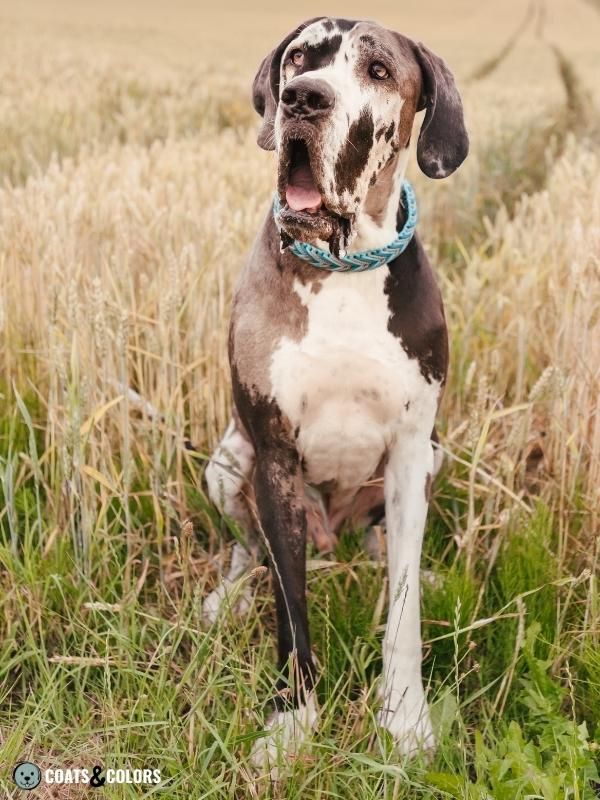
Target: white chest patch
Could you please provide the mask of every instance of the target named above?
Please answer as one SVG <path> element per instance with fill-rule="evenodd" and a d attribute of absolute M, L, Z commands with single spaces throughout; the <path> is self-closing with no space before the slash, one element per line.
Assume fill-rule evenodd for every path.
<path fill-rule="evenodd" d="M 362 274 L 331 274 L 316 293 L 296 280 L 294 288 L 308 311 L 308 326 L 304 338 L 298 342 L 282 336 L 273 354 L 270 371 L 272 396 L 297 432 L 297 444 L 304 463 L 307 482 L 315 485 L 334 480 L 340 490 L 356 488 L 372 476 L 383 456 L 398 436 L 429 424 L 435 413 L 440 387 L 437 381 L 428 383 L 421 373 L 418 361 L 408 357 L 399 339 L 388 331 L 389 310 L 383 284 L 389 271 L 385 268 Z"/>

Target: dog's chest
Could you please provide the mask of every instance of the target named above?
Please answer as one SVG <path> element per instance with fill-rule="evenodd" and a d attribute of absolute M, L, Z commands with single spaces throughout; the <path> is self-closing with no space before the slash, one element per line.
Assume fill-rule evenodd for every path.
<path fill-rule="evenodd" d="M 387 268 L 370 273 L 329 275 L 316 292 L 297 281 L 293 287 L 307 309 L 307 325 L 305 335 L 298 342 L 283 336 L 275 346 L 270 367 L 272 396 L 294 428 L 308 483 L 317 484 L 334 481 L 340 490 L 356 487 L 370 478 L 402 427 L 418 424 L 421 416 L 430 419 L 437 403 L 439 383 L 427 381 L 422 374 L 418 360 L 408 356 L 400 340 L 387 330 L 390 311 L 384 288 Z"/>

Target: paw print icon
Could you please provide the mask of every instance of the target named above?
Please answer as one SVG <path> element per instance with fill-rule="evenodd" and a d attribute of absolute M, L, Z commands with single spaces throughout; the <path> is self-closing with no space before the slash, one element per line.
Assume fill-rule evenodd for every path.
<path fill-rule="evenodd" d="M 42 776 L 40 768 L 32 762 L 21 762 L 13 769 L 13 778 L 16 785 L 20 788 L 26 790 L 30 790 L 34 789 L 40 784 Z"/>

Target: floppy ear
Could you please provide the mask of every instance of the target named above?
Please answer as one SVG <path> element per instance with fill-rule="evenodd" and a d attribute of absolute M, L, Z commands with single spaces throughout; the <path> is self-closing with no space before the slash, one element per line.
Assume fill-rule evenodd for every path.
<path fill-rule="evenodd" d="M 276 103 L 270 87 L 270 70 L 272 53 L 264 58 L 253 81 L 252 94 L 254 108 L 261 116 L 263 120 L 257 136 L 257 142 L 260 147 L 265 150 L 274 150 L 275 148 L 273 127 L 276 108 Z"/>
<path fill-rule="evenodd" d="M 260 147 L 265 150 L 275 150 L 274 129 L 274 123 L 279 97 L 280 69 L 282 56 L 289 43 L 305 28 L 324 17 L 316 17 L 304 22 L 286 36 L 282 42 L 268 55 L 263 59 L 253 82 L 252 92 L 254 109 L 264 118 L 258 133 L 257 142 Z"/>
<path fill-rule="evenodd" d="M 421 128 L 417 145 L 417 161 L 422 171 L 430 178 L 445 178 L 456 170 L 468 155 L 469 141 L 464 122 L 462 102 L 452 75 L 445 62 L 420 43 L 414 43 L 414 51 L 421 69 L 423 81 L 421 99 L 417 110 L 427 109 Z"/>

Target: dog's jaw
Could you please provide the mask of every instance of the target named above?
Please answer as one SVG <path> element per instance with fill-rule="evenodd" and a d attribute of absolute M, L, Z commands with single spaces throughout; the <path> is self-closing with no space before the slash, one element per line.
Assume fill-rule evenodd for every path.
<path fill-rule="evenodd" d="M 278 216 L 278 222 L 282 231 L 282 246 L 284 247 L 295 239 L 319 245 L 336 254 L 346 249 L 351 224 L 351 220 L 339 214 L 332 206 L 332 200 L 328 197 L 324 184 L 324 155 L 318 132 L 311 124 L 301 122 L 288 125 L 284 130 L 278 150 L 278 178 L 277 191 L 282 208 Z M 317 209 L 291 209 L 287 198 L 293 164 L 294 150 L 300 145 L 305 149 L 315 186 L 322 200 Z"/>
<path fill-rule="evenodd" d="M 397 231 L 397 222 L 402 186 L 405 176 L 409 155 L 408 147 L 403 149 L 382 169 L 358 206 L 356 213 L 345 217 L 327 213 L 326 205 L 320 213 L 295 212 L 284 204 L 278 220 L 282 228 L 282 247 L 292 240 L 309 241 L 335 254 L 351 253 L 386 246 L 395 238 Z M 285 202 L 286 180 L 289 167 L 287 143 L 280 160 L 278 186 L 279 198 Z M 315 157 L 316 145 L 311 141 L 309 148 L 314 163 L 318 163 Z"/>

